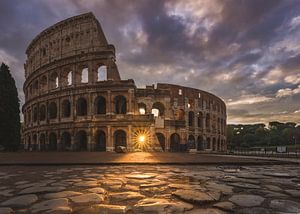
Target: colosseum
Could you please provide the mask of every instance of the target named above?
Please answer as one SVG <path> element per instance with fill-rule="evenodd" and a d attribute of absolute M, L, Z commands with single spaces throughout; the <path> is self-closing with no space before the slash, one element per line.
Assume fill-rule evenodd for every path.
<path fill-rule="evenodd" d="M 141 88 L 137 88 L 133 79 L 122 79 L 120 75 L 116 64 L 115 49 L 113 45 L 109 44 L 98 21 L 92 13 L 85 13 L 62 21 L 48 28 L 35 37 L 26 50 L 27 58 L 24 66 L 26 79 L 24 84 L 25 102 L 22 109 L 24 117 L 24 124 L 22 133 L 24 148 L 30 151 L 114 151 L 119 148 L 126 147 L 128 151 L 171 151 L 175 152 L 184 151 L 226 151 L 226 107 L 224 102 L 218 97 L 210 93 L 197 89 L 171 84 L 159 83 Z"/>

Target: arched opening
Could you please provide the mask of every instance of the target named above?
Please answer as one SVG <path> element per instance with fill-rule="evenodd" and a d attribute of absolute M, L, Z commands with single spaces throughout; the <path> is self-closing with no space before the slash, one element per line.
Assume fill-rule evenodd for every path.
<path fill-rule="evenodd" d="M 157 102 L 153 104 L 152 106 L 151 113 L 156 117 L 165 115 L 164 114 L 165 108 L 163 104 L 159 102 Z"/>
<path fill-rule="evenodd" d="M 198 125 L 197 123 L 198 127 L 199 128 L 203 128 L 203 116 L 202 112 L 200 112 L 199 111 L 198 116 L 197 120 L 198 119 L 197 121 Z"/>
<path fill-rule="evenodd" d="M 73 84 L 72 77 L 73 74 L 72 71 L 69 71 L 68 75 L 67 76 L 67 85 L 69 86 Z"/>
<path fill-rule="evenodd" d="M 98 71 L 97 73 L 98 75 L 97 74 L 98 78 L 98 81 L 103 81 L 107 80 L 107 67 L 103 65 L 99 67 L 97 71 Z"/>
<path fill-rule="evenodd" d="M 47 77 L 46 76 L 42 76 L 40 80 L 40 88 L 42 91 L 46 91 L 47 89 Z"/>
<path fill-rule="evenodd" d="M 88 83 L 88 74 L 89 72 L 87 67 L 86 67 L 82 69 L 81 76 L 81 83 Z"/>
<path fill-rule="evenodd" d="M 139 114 L 140 113 L 142 115 L 146 114 L 146 104 L 142 103 L 138 103 Z"/>
<path fill-rule="evenodd" d="M 104 97 L 100 96 L 98 96 L 95 101 L 96 113 L 99 114 L 106 114 L 106 99 Z"/>
<path fill-rule="evenodd" d="M 189 113 L 189 117 L 188 124 L 190 127 L 194 126 L 194 121 L 195 119 L 194 112 L 190 111 Z"/>
<path fill-rule="evenodd" d="M 212 145 L 212 150 L 215 151 L 217 150 L 216 140 L 217 139 L 213 138 Z"/>
<path fill-rule="evenodd" d="M 76 109 L 77 111 L 77 116 L 86 116 L 87 114 L 87 102 L 85 98 L 79 98 L 77 101 Z"/>
<path fill-rule="evenodd" d="M 38 94 L 39 88 L 39 83 L 37 79 L 33 84 L 33 90 L 34 94 Z"/>
<path fill-rule="evenodd" d="M 34 134 L 32 139 L 33 141 L 32 147 L 32 151 L 37 151 L 38 149 L 38 144 L 37 139 L 38 141 L 37 136 L 37 134 Z"/>
<path fill-rule="evenodd" d="M 28 112 L 28 116 L 27 114 L 28 120 L 28 124 L 32 123 L 31 122 L 31 110 L 29 108 Z"/>
<path fill-rule="evenodd" d="M 71 136 L 69 132 L 63 132 L 63 134 L 61 136 L 61 150 L 64 151 L 71 151 L 72 149 L 71 140 Z"/>
<path fill-rule="evenodd" d="M 51 102 L 49 105 L 48 109 L 49 115 L 49 119 L 53 119 L 57 118 L 57 106 L 55 102 Z"/>
<path fill-rule="evenodd" d="M 165 136 L 161 133 L 156 133 L 156 136 L 158 140 L 163 151 L 165 151 Z"/>
<path fill-rule="evenodd" d="M 27 138 L 27 147 L 28 151 L 31 151 L 32 149 L 31 141 L 31 137 L 29 135 Z"/>
<path fill-rule="evenodd" d="M 54 89 L 59 87 L 59 83 L 58 74 L 55 72 L 51 74 L 50 77 L 50 82 L 49 82 L 51 90 L 52 89 Z"/>
<path fill-rule="evenodd" d="M 71 116 L 71 104 L 69 100 L 63 100 L 62 105 L 62 116 L 63 118 L 67 118 Z"/>
<path fill-rule="evenodd" d="M 126 114 L 127 110 L 126 98 L 123 96 L 121 95 L 119 95 L 114 98 L 115 108 L 115 113 L 118 114 Z"/>
<path fill-rule="evenodd" d="M 177 119 L 180 120 L 185 120 L 185 113 L 183 109 L 179 109 L 177 115 L 178 113 L 178 115 Z"/>
<path fill-rule="evenodd" d="M 120 146 L 127 147 L 126 132 L 122 130 L 117 130 L 118 131 L 115 131 L 114 135 L 114 139 L 115 151 L 117 147 Z"/>
<path fill-rule="evenodd" d="M 41 105 L 39 109 L 39 115 L 40 121 L 45 121 L 46 117 L 46 106 L 45 105 Z"/>
<path fill-rule="evenodd" d="M 33 109 L 33 122 L 37 122 L 38 118 L 38 109 L 39 108 L 35 107 Z"/>
<path fill-rule="evenodd" d="M 208 114 L 210 113 L 206 114 L 206 129 L 208 129 L 209 131 L 210 127 L 210 114 Z"/>
<path fill-rule="evenodd" d="M 217 144 L 217 149 L 215 150 L 220 151 L 221 151 L 221 143 L 219 138 L 218 137 Z"/>
<path fill-rule="evenodd" d="M 57 137 L 55 133 L 50 133 L 49 138 L 49 151 L 56 151 L 57 149 Z"/>
<path fill-rule="evenodd" d="M 40 147 L 40 151 L 45 151 L 46 149 L 46 138 L 44 133 L 42 133 L 41 135 L 40 133 L 39 141 Z"/>
<path fill-rule="evenodd" d="M 195 138 L 193 135 L 189 135 L 188 140 L 188 148 L 191 149 L 196 149 L 196 145 Z"/>
<path fill-rule="evenodd" d="M 198 136 L 197 141 L 197 150 L 199 151 L 204 150 L 205 147 L 204 146 L 203 137 L 202 136 Z"/>
<path fill-rule="evenodd" d="M 106 151 L 106 135 L 104 131 L 100 130 L 97 132 L 96 139 L 96 151 Z"/>
<path fill-rule="evenodd" d="M 75 136 L 75 150 L 78 151 L 87 151 L 87 135 L 85 131 L 81 130 L 82 131 L 77 132 Z"/>
<path fill-rule="evenodd" d="M 210 138 L 207 138 L 206 141 L 206 147 L 207 149 L 211 149 L 211 142 Z"/>
<path fill-rule="evenodd" d="M 177 133 L 173 133 L 170 137 L 170 151 L 173 152 L 179 152 L 180 150 L 180 137 Z"/>

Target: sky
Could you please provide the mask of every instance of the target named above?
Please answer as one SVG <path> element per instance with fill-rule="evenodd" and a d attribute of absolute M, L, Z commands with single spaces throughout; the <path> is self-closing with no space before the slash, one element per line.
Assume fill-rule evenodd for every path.
<path fill-rule="evenodd" d="M 118 68 L 123 79 L 134 79 L 137 86 L 141 87 L 152 84 L 157 82 L 179 84 L 200 89 L 211 92 L 222 98 L 227 105 L 228 123 L 265 123 L 275 120 L 285 122 L 289 121 L 300 123 L 300 3 L 296 0 L 149 0 L 109 0 L 105 1 L 79 0 L 0 0 L 0 62 L 4 62 L 9 65 L 16 82 L 21 102 L 24 103 L 24 94 L 22 89 L 24 81 L 24 63 L 26 59 L 25 50 L 32 39 L 43 30 L 61 20 L 83 13 L 92 12 L 100 22 L 108 41 L 116 47 Z"/>

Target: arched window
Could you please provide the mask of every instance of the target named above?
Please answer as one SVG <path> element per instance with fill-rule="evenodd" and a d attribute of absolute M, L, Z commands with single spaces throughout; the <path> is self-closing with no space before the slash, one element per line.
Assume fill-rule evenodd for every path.
<path fill-rule="evenodd" d="M 122 130 L 117 130 L 116 132 L 115 130 L 114 137 L 115 151 L 117 147 L 120 146 L 127 147 L 126 132 Z"/>
<path fill-rule="evenodd" d="M 32 140 L 33 140 L 32 151 L 37 151 L 38 149 L 38 144 L 37 140 L 39 140 L 37 138 L 37 134 L 34 134 Z"/>
<path fill-rule="evenodd" d="M 46 149 L 46 138 L 44 133 L 42 133 L 41 135 L 40 133 L 39 141 L 40 147 L 40 151 L 45 151 Z"/>
<path fill-rule="evenodd" d="M 199 128 L 203 128 L 203 116 L 202 112 L 199 112 L 198 114 L 198 118 L 197 123 L 198 121 L 198 126 Z"/>
<path fill-rule="evenodd" d="M 27 117 L 28 119 L 28 124 L 32 123 L 31 122 L 31 110 L 29 108 Z"/>
<path fill-rule="evenodd" d="M 70 117 L 71 115 L 71 104 L 69 100 L 63 100 L 62 105 L 62 117 L 65 118 Z"/>
<path fill-rule="evenodd" d="M 206 114 L 206 129 L 210 129 L 210 114 Z"/>
<path fill-rule="evenodd" d="M 83 68 L 81 74 L 81 83 L 88 83 L 88 76 L 89 72 L 87 67 L 85 68 Z"/>
<path fill-rule="evenodd" d="M 203 138 L 202 136 L 198 136 L 197 141 L 197 150 L 200 151 L 205 149 L 204 145 Z"/>
<path fill-rule="evenodd" d="M 216 140 L 217 139 L 213 138 L 212 146 L 212 150 L 215 151 L 217 150 L 217 145 Z"/>
<path fill-rule="evenodd" d="M 210 138 L 207 138 L 206 141 L 206 147 L 207 149 L 211 149 L 211 142 Z"/>
<path fill-rule="evenodd" d="M 189 126 L 194 126 L 194 122 L 195 118 L 194 116 L 194 112 L 190 111 L 189 114 L 189 118 L 188 122 Z"/>
<path fill-rule="evenodd" d="M 180 150 L 180 137 L 177 133 L 173 133 L 170 137 L 170 151 L 173 152 L 179 152 Z"/>
<path fill-rule="evenodd" d="M 59 83 L 58 74 L 55 72 L 51 74 L 50 77 L 50 88 L 53 89 L 58 88 L 59 87 Z"/>
<path fill-rule="evenodd" d="M 76 108 L 77 112 L 78 117 L 79 116 L 83 116 L 87 115 L 87 102 L 85 98 L 79 98 L 77 101 L 77 106 L 76 104 L 77 110 Z"/>
<path fill-rule="evenodd" d="M 127 106 L 126 99 L 124 96 L 120 95 L 118 97 L 117 95 L 114 99 L 115 107 L 115 113 L 118 114 L 126 114 L 127 110 Z"/>
<path fill-rule="evenodd" d="M 40 80 L 40 88 L 42 91 L 46 91 L 47 89 L 47 77 L 46 76 L 42 76 Z"/>
<path fill-rule="evenodd" d="M 95 100 L 95 105 L 96 113 L 99 114 L 106 114 L 106 99 L 104 97 L 100 96 L 98 96 Z"/>
<path fill-rule="evenodd" d="M 196 145 L 195 138 L 193 135 L 189 135 L 188 140 L 188 148 L 191 149 L 196 149 Z"/>
<path fill-rule="evenodd" d="M 106 135 L 104 131 L 100 130 L 97 132 L 96 139 L 96 151 L 106 151 Z"/>
<path fill-rule="evenodd" d="M 81 130 L 82 131 L 77 132 L 75 136 L 75 150 L 80 151 L 86 151 L 87 149 L 87 135 L 85 131 Z"/>
<path fill-rule="evenodd" d="M 98 75 L 98 81 L 103 81 L 107 80 L 107 67 L 103 65 L 99 67 L 98 70 L 97 75 L 98 73 L 97 77 Z"/>
<path fill-rule="evenodd" d="M 40 121 L 44 121 L 46 118 L 46 106 L 45 105 L 41 105 L 39 109 L 39 115 Z"/>
<path fill-rule="evenodd" d="M 50 133 L 49 138 L 49 150 L 52 151 L 56 151 L 57 149 L 57 137 L 55 133 Z"/>
<path fill-rule="evenodd" d="M 142 103 L 138 103 L 139 114 L 140 113 L 142 115 L 146 114 L 146 104 Z"/>
<path fill-rule="evenodd" d="M 162 116 L 164 115 L 165 108 L 163 104 L 159 102 L 157 102 L 153 104 L 152 108 L 151 113 L 154 114 L 155 117 Z"/>
<path fill-rule="evenodd" d="M 37 122 L 38 118 L 38 108 L 36 107 L 34 107 L 33 112 L 33 122 Z"/>
<path fill-rule="evenodd" d="M 177 116 L 178 120 L 185 120 L 185 113 L 183 109 L 179 109 L 177 113 Z"/>
<path fill-rule="evenodd" d="M 39 88 L 39 84 L 38 80 L 36 80 L 33 85 L 33 88 L 34 94 L 38 94 Z"/>
<path fill-rule="evenodd" d="M 48 107 L 48 111 L 49 115 L 48 114 L 49 119 L 53 119 L 57 118 L 57 106 L 55 102 L 51 102 Z"/>

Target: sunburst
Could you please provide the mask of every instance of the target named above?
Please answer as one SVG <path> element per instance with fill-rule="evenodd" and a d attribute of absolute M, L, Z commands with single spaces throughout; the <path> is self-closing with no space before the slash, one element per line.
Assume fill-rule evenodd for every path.
<path fill-rule="evenodd" d="M 149 129 L 139 128 L 141 129 L 136 129 L 133 133 L 132 141 L 133 143 L 134 148 L 140 150 L 144 151 L 149 149 L 151 145 L 152 141 L 152 139 L 151 134 Z"/>

